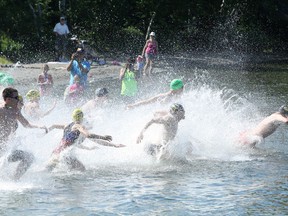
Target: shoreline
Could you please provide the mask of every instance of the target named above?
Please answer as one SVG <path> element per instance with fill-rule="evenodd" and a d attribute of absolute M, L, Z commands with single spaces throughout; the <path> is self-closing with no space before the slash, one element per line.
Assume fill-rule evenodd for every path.
<path fill-rule="evenodd" d="M 162 73 L 172 71 L 178 68 L 183 68 L 187 69 L 189 66 L 191 69 L 198 68 L 202 69 L 235 70 L 242 70 L 259 72 L 260 71 L 266 72 L 281 71 L 288 71 L 288 57 L 281 55 L 265 55 L 265 57 L 258 56 L 254 58 L 252 56 L 228 56 L 228 54 L 210 55 L 205 55 L 204 53 L 197 55 L 194 52 L 194 55 L 185 54 L 181 56 L 159 56 L 155 63 L 154 73 Z M 17 63 L 8 65 L 0 64 L 0 71 L 11 75 L 15 81 L 15 85 L 37 85 L 38 76 L 42 72 L 44 63 L 25 64 Z M 119 73 L 124 64 L 123 62 L 119 62 L 116 66 L 113 61 L 109 60 L 105 65 L 92 65 L 87 79 L 100 81 L 110 79 L 118 79 Z M 49 72 L 53 77 L 55 86 L 60 85 L 68 85 L 70 74 L 66 69 L 69 62 L 47 62 L 50 68 Z"/>

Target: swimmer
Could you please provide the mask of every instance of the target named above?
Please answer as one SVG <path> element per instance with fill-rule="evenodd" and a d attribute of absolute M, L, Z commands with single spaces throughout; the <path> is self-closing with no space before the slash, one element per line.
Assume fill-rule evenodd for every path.
<path fill-rule="evenodd" d="M 162 156 L 168 143 L 174 139 L 177 133 L 178 129 L 178 125 L 181 120 L 185 119 L 185 111 L 182 105 L 177 103 L 174 103 L 170 108 L 169 112 L 165 111 L 159 112 L 154 113 L 154 118 L 147 123 L 144 128 L 141 132 L 137 139 L 137 144 L 138 144 L 142 141 L 144 133 L 152 124 L 162 124 L 164 127 L 163 137 L 161 143 L 156 145 L 154 145 L 149 149 L 149 153 L 153 155 L 158 153 L 158 152 L 162 153 L 160 155 Z"/>
<path fill-rule="evenodd" d="M 257 144 L 259 143 L 267 137 L 274 133 L 280 125 L 284 124 L 288 124 L 288 105 L 284 105 L 280 107 L 279 111 L 274 113 L 267 117 L 263 120 L 253 129 L 249 131 L 241 133 L 239 141 L 239 143 L 243 145 L 247 145 L 253 148 Z"/>
<path fill-rule="evenodd" d="M 33 162 L 34 158 L 32 154 L 22 150 L 13 150 L 10 154 L 8 151 L 8 142 L 11 138 L 15 137 L 15 133 L 18 127 L 18 121 L 26 128 L 36 128 L 45 129 L 46 133 L 48 129 L 44 126 L 31 125 L 21 113 L 21 109 L 22 107 L 20 99 L 17 90 L 10 87 L 3 90 L 2 95 L 4 100 L 4 104 L 0 108 L 0 156 L 2 156 L 6 153 L 9 153 L 7 159 L 8 163 L 16 162 L 20 161 L 13 176 L 14 179 L 17 180 L 26 172 Z"/>
<path fill-rule="evenodd" d="M 181 79 L 175 79 L 171 81 L 170 85 L 170 89 L 168 92 L 159 94 L 151 98 L 132 104 L 128 105 L 127 108 L 133 108 L 142 105 L 150 104 L 158 101 L 163 103 L 167 103 L 173 101 L 178 98 L 183 94 L 184 85 Z"/>
<path fill-rule="evenodd" d="M 53 152 L 51 158 L 47 166 L 46 165 L 47 169 L 51 171 L 59 164 L 60 160 L 60 155 L 64 150 L 74 146 L 76 144 L 78 144 L 77 147 L 88 150 L 93 150 L 97 148 L 97 146 L 89 147 L 82 145 L 83 141 L 87 138 L 98 144 L 105 146 L 115 147 L 117 148 L 121 147 L 125 147 L 125 145 L 111 143 L 112 137 L 109 135 L 102 136 L 91 133 L 82 125 L 84 116 L 83 112 L 79 109 L 75 109 L 72 114 L 73 122 L 67 125 L 53 125 L 49 127 L 49 131 L 53 130 L 54 128 L 58 129 L 62 129 L 64 130 L 62 139 L 60 143 L 57 148 Z M 82 171 L 85 171 L 85 166 L 74 156 L 65 156 L 64 161 L 70 169 L 74 169 Z"/>
<path fill-rule="evenodd" d="M 94 99 L 90 100 L 84 104 L 81 108 L 82 111 L 86 114 L 86 113 L 88 114 L 94 111 L 95 111 L 96 108 L 100 108 L 106 105 L 108 101 L 108 90 L 105 88 L 99 88 L 95 90 L 95 95 Z"/>
<path fill-rule="evenodd" d="M 40 92 L 37 90 L 33 90 L 35 89 L 31 90 L 26 94 L 28 101 L 25 105 L 24 108 L 24 113 L 28 116 L 33 119 L 38 119 L 42 118 L 51 113 L 54 109 L 56 105 L 56 101 L 55 101 L 50 109 L 45 112 L 41 110 L 40 105 Z"/>

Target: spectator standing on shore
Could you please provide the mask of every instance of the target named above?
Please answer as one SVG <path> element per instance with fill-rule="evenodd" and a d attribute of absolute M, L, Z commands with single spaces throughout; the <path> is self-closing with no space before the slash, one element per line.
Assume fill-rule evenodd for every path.
<path fill-rule="evenodd" d="M 90 64 L 84 59 L 85 53 L 84 49 L 82 48 L 78 48 L 76 52 L 72 54 L 70 63 L 69 64 L 67 67 L 67 71 L 71 72 L 70 73 L 70 80 L 69 84 L 70 86 L 73 85 L 74 81 L 74 76 L 77 75 L 80 79 L 80 84 L 84 89 L 88 86 L 87 79 L 87 75 L 90 69 Z"/>
<path fill-rule="evenodd" d="M 53 87 L 53 79 L 52 75 L 48 73 L 49 69 L 49 68 L 48 64 L 44 64 L 43 72 L 39 75 L 38 80 L 38 84 L 41 96 L 48 96 L 52 93 Z"/>
<path fill-rule="evenodd" d="M 134 69 L 134 67 L 135 59 L 131 58 L 129 58 L 126 63 L 124 67 L 120 70 L 120 74 L 119 78 L 121 81 L 121 95 L 123 98 L 124 102 L 129 102 L 131 103 L 136 95 L 138 90 L 137 87 L 136 73 Z"/>
<path fill-rule="evenodd" d="M 151 32 L 150 34 L 150 38 L 147 40 L 142 52 L 142 56 L 146 55 L 145 56 L 146 60 L 146 63 L 144 67 L 143 73 L 144 77 L 145 75 L 150 76 L 152 72 L 152 68 L 153 62 L 156 57 L 156 56 L 158 53 L 158 43 L 155 38 L 156 37 L 155 32 Z"/>
<path fill-rule="evenodd" d="M 68 43 L 67 36 L 70 32 L 68 27 L 66 23 L 65 17 L 61 16 L 63 17 L 60 17 L 60 22 L 56 24 L 53 30 L 54 33 L 56 37 L 55 46 L 56 52 L 57 54 L 56 61 L 61 61 L 64 57 L 65 59 L 67 44 Z"/>

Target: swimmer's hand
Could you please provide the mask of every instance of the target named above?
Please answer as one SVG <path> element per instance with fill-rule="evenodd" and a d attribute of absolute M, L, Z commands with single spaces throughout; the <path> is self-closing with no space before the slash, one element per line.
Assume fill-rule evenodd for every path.
<path fill-rule="evenodd" d="M 41 126 L 40 129 L 44 129 L 46 134 L 49 132 L 48 128 L 45 126 Z"/>
<path fill-rule="evenodd" d="M 128 105 L 124 108 L 127 110 L 132 109 L 134 107 L 132 105 Z"/>
<path fill-rule="evenodd" d="M 115 144 L 114 148 L 115 147 L 117 148 L 126 147 L 125 145 L 121 144 Z"/>
<path fill-rule="evenodd" d="M 101 138 L 101 139 L 109 141 L 109 142 L 112 141 L 112 136 L 108 135 L 106 135 Z"/>
<path fill-rule="evenodd" d="M 138 144 L 142 141 L 143 137 L 143 133 L 140 133 L 140 134 L 137 139 L 136 143 Z"/>

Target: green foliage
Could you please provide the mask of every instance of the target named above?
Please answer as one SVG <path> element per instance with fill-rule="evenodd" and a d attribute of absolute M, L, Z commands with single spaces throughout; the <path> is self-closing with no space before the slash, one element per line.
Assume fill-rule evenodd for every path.
<path fill-rule="evenodd" d="M 12 0 L 0 0 L 0 15 L 6 19 L 1 19 L 0 28 L 2 32 L 1 37 L 1 50 L 14 61 L 35 61 L 53 59 L 54 43 L 54 36 L 52 31 L 60 16 L 65 15 L 67 19 L 67 23 L 72 34 L 88 41 L 98 52 L 129 55 L 139 54 L 144 46 L 146 33 L 153 13 L 156 13 L 150 30 L 156 32 L 160 53 L 168 53 L 189 52 L 194 50 L 217 51 L 233 50 L 239 52 L 260 52 L 264 50 L 287 51 L 288 42 L 287 32 L 288 3 L 284 0 L 224 0 L 184 0 L 180 1 L 170 0 L 84 0 L 24 0 L 20 1 Z"/>
<path fill-rule="evenodd" d="M 20 42 L 15 41 L 7 36 L 6 34 L 2 33 L 2 35 L 0 35 L 0 47 L 1 51 L 5 56 L 9 57 L 15 55 L 15 54 L 20 52 L 23 47 L 23 44 L 19 43 Z"/>

